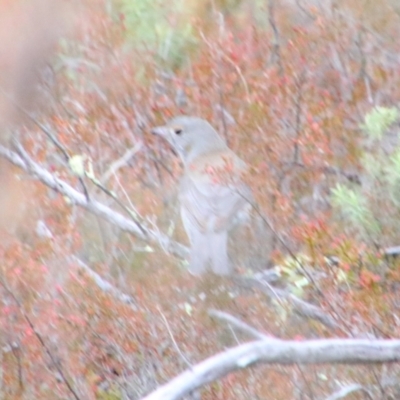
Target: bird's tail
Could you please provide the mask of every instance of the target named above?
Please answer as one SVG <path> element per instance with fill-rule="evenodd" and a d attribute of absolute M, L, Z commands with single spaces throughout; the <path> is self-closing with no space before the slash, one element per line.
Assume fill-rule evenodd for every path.
<path fill-rule="evenodd" d="M 204 234 L 198 231 L 196 232 L 192 232 L 191 237 L 191 242 L 190 261 L 189 272 L 195 275 L 200 275 L 205 272 L 209 263 L 211 263 L 211 266 L 214 273 L 220 275 L 228 275 L 231 271 L 229 259 L 227 253 L 227 232 L 225 231 L 217 233 L 208 233 Z"/>

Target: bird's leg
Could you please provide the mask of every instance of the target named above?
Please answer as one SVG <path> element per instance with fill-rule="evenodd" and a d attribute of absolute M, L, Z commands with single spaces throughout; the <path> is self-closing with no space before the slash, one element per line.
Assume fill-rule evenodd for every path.
<path fill-rule="evenodd" d="M 208 239 L 208 235 L 198 230 L 196 226 L 192 221 L 187 211 L 184 207 L 181 207 L 181 215 L 183 224 L 186 232 L 189 238 L 190 244 L 190 249 L 189 272 L 193 275 L 200 275 L 206 271 L 207 263 L 210 258 L 210 245 Z"/>
<path fill-rule="evenodd" d="M 210 250 L 211 254 L 211 261 L 212 269 L 215 274 L 222 275 L 227 275 L 231 273 L 231 267 L 227 252 L 228 235 L 227 231 L 221 231 L 223 232 L 209 234 L 209 245 L 212 245 Z"/>
<path fill-rule="evenodd" d="M 207 263 L 210 257 L 210 252 L 209 243 L 207 235 L 197 231 L 195 233 L 192 226 L 192 231 L 190 235 L 191 248 L 190 249 L 190 259 L 189 272 L 194 275 L 200 275 L 206 271 Z"/>

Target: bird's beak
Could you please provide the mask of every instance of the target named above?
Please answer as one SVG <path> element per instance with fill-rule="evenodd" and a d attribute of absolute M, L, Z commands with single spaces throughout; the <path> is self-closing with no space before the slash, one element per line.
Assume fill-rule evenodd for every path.
<path fill-rule="evenodd" d="M 169 130 L 169 128 L 165 126 L 161 126 L 157 127 L 154 127 L 151 131 L 151 133 L 165 138 L 166 137 L 167 137 Z"/>
<path fill-rule="evenodd" d="M 155 127 L 151 129 L 151 133 L 159 136 L 163 138 L 169 143 L 173 153 L 178 156 L 179 155 L 175 149 L 174 146 L 173 142 L 171 138 L 171 128 L 167 126 L 158 126 L 160 127 Z"/>

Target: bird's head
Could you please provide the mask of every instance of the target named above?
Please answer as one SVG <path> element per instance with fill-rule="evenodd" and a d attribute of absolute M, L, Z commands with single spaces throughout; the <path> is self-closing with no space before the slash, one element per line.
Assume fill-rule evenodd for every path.
<path fill-rule="evenodd" d="M 185 165 L 197 157 L 226 149 L 227 147 L 225 142 L 210 124 L 205 120 L 200 118 L 187 116 L 179 116 L 168 121 L 166 125 L 153 128 L 152 133 L 160 136 L 167 140 L 180 156 Z"/>

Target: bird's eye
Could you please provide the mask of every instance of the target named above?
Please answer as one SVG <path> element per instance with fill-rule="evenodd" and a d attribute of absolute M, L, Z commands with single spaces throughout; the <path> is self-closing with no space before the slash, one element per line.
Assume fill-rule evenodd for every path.
<path fill-rule="evenodd" d="M 182 128 L 180 127 L 175 127 L 174 130 L 175 134 L 180 135 L 182 132 Z"/>

